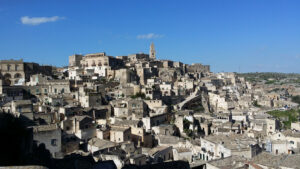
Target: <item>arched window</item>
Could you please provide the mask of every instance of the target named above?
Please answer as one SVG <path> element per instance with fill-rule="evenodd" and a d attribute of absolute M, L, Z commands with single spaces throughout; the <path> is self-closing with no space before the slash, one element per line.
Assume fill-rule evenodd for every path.
<path fill-rule="evenodd" d="M 10 79 L 11 78 L 11 74 L 7 73 L 4 75 L 5 80 L 6 79 Z"/>
<path fill-rule="evenodd" d="M 16 73 L 14 76 L 14 78 L 22 78 L 22 75 L 20 73 Z"/>

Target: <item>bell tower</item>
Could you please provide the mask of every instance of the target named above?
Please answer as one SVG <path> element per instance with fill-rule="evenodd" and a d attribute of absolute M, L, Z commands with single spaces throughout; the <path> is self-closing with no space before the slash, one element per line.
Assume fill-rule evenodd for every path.
<path fill-rule="evenodd" d="M 156 52 L 154 47 L 154 43 L 152 42 L 150 46 L 149 57 L 151 59 L 155 60 L 156 58 Z"/>

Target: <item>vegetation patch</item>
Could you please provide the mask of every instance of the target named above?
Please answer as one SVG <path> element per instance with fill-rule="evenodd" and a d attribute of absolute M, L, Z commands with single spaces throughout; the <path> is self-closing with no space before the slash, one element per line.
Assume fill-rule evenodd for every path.
<path fill-rule="evenodd" d="M 193 135 L 193 131 L 189 129 L 189 127 L 191 124 L 191 122 L 189 120 L 185 119 L 184 118 L 183 123 L 184 131 L 188 137 L 192 137 Z"/>
<path fill-rule="evenodd" d="M 261 107 L 262 106 L 258 104 L 257 100 L 253 101 L 253 106 L 257 107 Z"/>
<path fill-rule="evenodd" d="M 299 83 L 300 81 L 300 74 L 292 73 L 284 73 L 266 72 L 255 72 L 251 73 L 237 73 L 238 76 L 246 78 L 244 79 L 251 82 L 261 82 L 265 81 L 265 84 L 272 84 L 280 82 L 280 84 L 291 83 Z M 281 81 L 281 80 L 285 80 L 286 81 Z"/>
<path fill-rule="evenodd" d="M 298 96 L 293 96 L 292 98 L 292 102 L 300 104 L 300 95 L 296 95 Z"/>
<path fill-rule="evenodd" d="M 278 110 L 276 110 L 268 112 L 267 113 L 278 119 L 288 119 L 283 121 L 284 127 L 286 129 L 290 128 L 291 127 L 291 123 L 294 122 L 298 121 L 300 110 L 291 109 L 291 110 L 282 111 Z"/>
<path fill-rule="evenodd" d="M 264 83 L 266 84 L 273 84 L 277 81 L 273 80 L 268 80 L 268 81 Z"/>
<path fill-rule="evenodd" d="M 145 99 L 146 97 L 147 96 L 143 93 L 139 92 L 140 93 L 136 93 L 136 95 L 132 95 L 131 98 L 135 99 L 136 98 L 140 98 Z"/>

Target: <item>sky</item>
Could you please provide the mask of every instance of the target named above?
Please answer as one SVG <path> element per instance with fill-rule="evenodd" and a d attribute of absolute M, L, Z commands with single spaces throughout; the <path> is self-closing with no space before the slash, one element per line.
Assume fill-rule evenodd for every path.
<path fill-rule="evenodd" d="M 142 52 L 148 53 L 150 44 L 154 42 L 158 59 L 166 59 L 183 62 L 188 64 L 199 63 L 211 65 L 211 71 L 216 72 L 273 72 L 300 73 L 300 0 L 294 0 L 80 0 L 0 0 L 0 59 L 22 59 L 28 62 L 60 66 L 68 66 L 68 56 L 75 54 L 84 54 L 100 52 L 105 52 L 111 56 L 125 55 Z"/>

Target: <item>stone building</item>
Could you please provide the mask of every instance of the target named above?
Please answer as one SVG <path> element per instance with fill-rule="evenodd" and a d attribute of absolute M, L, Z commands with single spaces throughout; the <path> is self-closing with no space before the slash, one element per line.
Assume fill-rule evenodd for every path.
<path fill-rule="evenodd" d="M 300 121 L 298 122 L 291 123 L 291 128 L 292 130 L 296 130 L 296 131 L 300 132 Z"/>
<path fill-rule="evenodd" d="M 31 100 L 15 100 L 11 102 L 11 113 L 17 116 L 23 115 L 24 116 L 31 120 L 33 120 L 33 109 Z"/>
<path fill-rule="evenodd" d="M 82 60 L 80 62 L 82 67 L 99 67 L 104 66 L 108 67 L 108 66 L 112 68 L 112 69 L 116 69 L 122 66 L 123 66 L 123 61 L 120 59 L 115 58 L 111 56 L 107 56 L 105 52 L 101 52 L 103 53 L 98 53 L 88 54 L 82 57 Z"/>
<path fill-rule="evenodd" d="M 23 87 L 24 86 L 9 86 L 5 85 L 2 79 L 0 79 L 0 96 L 2 96 L 1 101 L 6 102 L 8 102 L 14 100 L 21 100 L 25 98 L 25 93 Z"/>
<path fill-rule="evenodd" d="M 188 65 L 187 68 L 187 72 L 195 73 L 210 72 L 210 67 L 209 65 L 195 64 L 191 64 L 193 65 Z"/>
<path fill-rule="evenodd" d="M 46 85 L 50 87 L 49 88 L 48 93 L 51 94 L 59 94 L 70 93 L 70 81 L 66 80 L 48 80 L 46 84 Z"/>
<path fill-rule="evenodd" d="M 0 63 L 0 76 L 4 77 L 2 78 L 5 85 L 11 85 L 18 84 L 21 79 L 25 80 L 25 76 L 24 63 L 22 59 L 20 60 L 1 60 Z"/>
<path fill-rule="evenodd" d="M 136 54 L 132 54 L 128 55 L 128 60 L 129 58 L 130 62 L 135 62 L 144 60 L 146 60 L 144 61 L 149 60 L 149 55 L 147 54 L 142 53 L 138 53 Z"/>
<path fill-rule="evenodd" d="M 261 168 L 266 169 L 264 168 L 273 169 L 279 168 L 290 169 L 298 169 L 300 165 L 300 156 L 299 154 L 289 155 L 276 155 L 265 152 L 262 153 L 250 160 L 250 162 L 248 162 L 249 166 L 250 169 Z"/>
<path fill-rule="evenodd" d="M 29 81 L 30 75 L 40 73 L 47 75 L 51 75 L 52 73 L 52 67 L 50 66 L 40 66 L 39 64 L 35 63 L 29 63 L 25 62 L 24 63 L 22 59 L 18 60 L 0 60 L 0 78 L 2 78 L 4 83 L 4 85 L 24 85 L 25 81 Z"/>
<path fill-rule="evenodd" d="M 135 154 L 137 155 L 132 155 L 130 158 L 130 164 L 132 164 L 136 165 L 141 166 L 146 164 L 146 159 L 147 159 L 146 155 L 142 154 Z"/>
<path fill-rule="evenodd" d="M 162 162 L 166 161 L 173 160 L 173 150 L 172 146 L 158 146 L 156 147 L 151 149 L 148 153 L 152 158 L 154 162 Z"/>
<path fill-rule="evenodd" d="M 115 80 L 119 81 L 122 85 L 124 85 L 132 82 L 137 80 L 137 77 L 136 72 L 133 71 L 129 69 L 124 69 L 126 68 L 122 69 L 115 70 Z"/>
<path fill-rule="evenodd" d="M 247 168 L 249 167 L 246 162 L 247 162 L 247 159 L 243 157 L 237 156 L 231 156 L 229 157 L 212 161 L 206 163 L 206 169 L 222 169 L 226 168 L 235 169 Z"/>
<path fill-rule="evenodd" d="M 127 127 L 112 127 L 110 131 L 110 141 L 114 142 L 119 143 L 127 141 L 130 141 L 131 139 L 131 129 Z"/>
<path fill-rule="evenodd" d="M 138 67 L 136 70 L 137 74 L 139 77 L 139 81 L 141 85 L 145 85 L 147 81 L 147 79 L 149 79 L 156 76 L 157 78 L 158 74 L 158 69 L 156 68 L 151 67 L 149 68 Z"/>
<path fill-rule="evenodd" d="M 208 136 L 204 138 L 201 138 L 201 146 L 200 159 L 207 161 L 223 158 L 229 157 L 230 156 L 235 155 L 247 158 L 249 159 L 252 158 L 261 152 L 261 148 L 260 148 L 256 139 L 250 138 L 245 136 L 245 135 L 232 134 L 227 136 L 223 135 L 216 135 Z"/>
<path fill-rule="evenodd" d="M 46 149 L 48 149 L 53 157 L 58 157 L 61 151 L 62 146 L 61 143 L 61 129 L 56 126 L 58 125 L 54 124 L 50 124 L 52 125 L 48 125 L 34 126 L 33 129 L 33 139 L 38 142 L 37 143 L 38 145 L 40 144 L 44 144 Z"/>
<path fill-rule="evenodd" d="M 82 107 L 96 107 L 102 105 L 102 98 L 101 93 L 93 92 L 89 92 L 85 93 L 82 93 L 79 97 L 79 101 Z"/>
<path fill-rule="evenodd" d="M 87 140 L 96 136 L 97 135 L 95 126 L 91 117 L 85 115 L 83 116 L 74 116 L 64 121 L 63 122 L 63 127 L 62 127 L 65 132 L 69 134 L 75 134 L 79 139 L 83 140 Z"/>
<path fill-rule="evenodd" d="M 71 56 L 69 56 L 69 66 L 72 67 L 76 66 L 79 67 L 80 65 L 80 61 L 82 60 L 83 56 L 84 55 L 75 54 Z"/>

